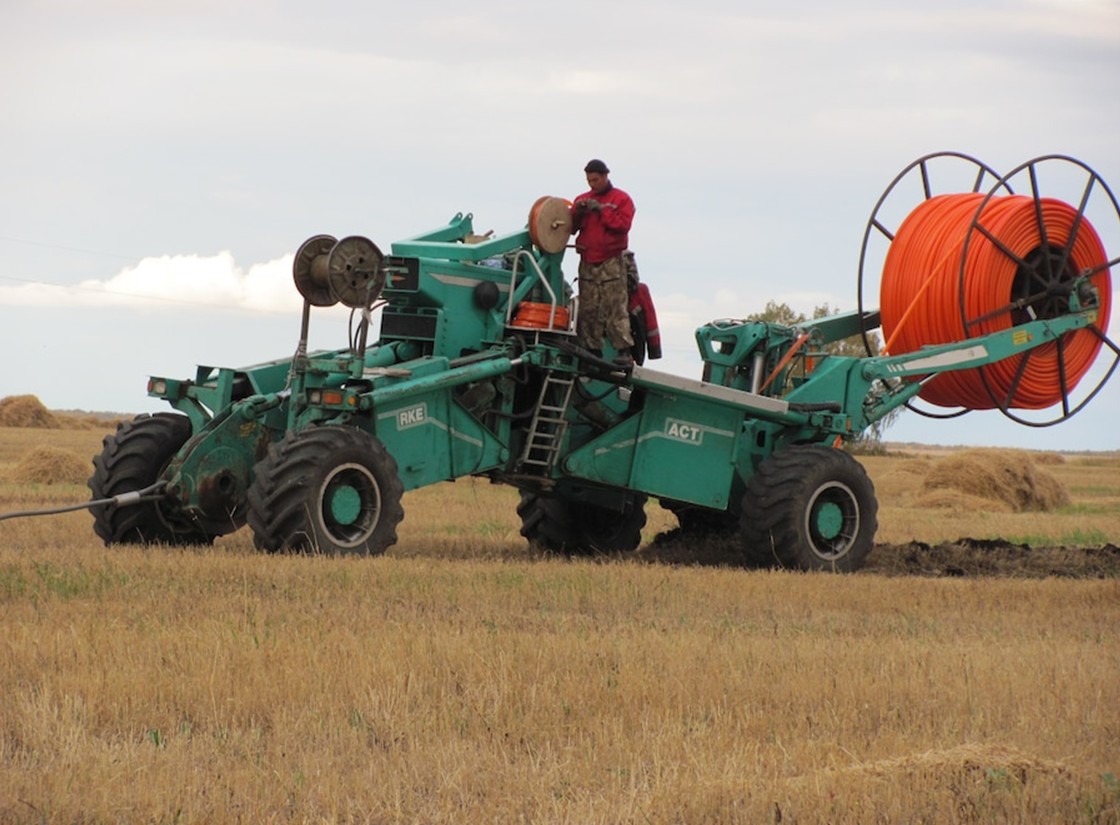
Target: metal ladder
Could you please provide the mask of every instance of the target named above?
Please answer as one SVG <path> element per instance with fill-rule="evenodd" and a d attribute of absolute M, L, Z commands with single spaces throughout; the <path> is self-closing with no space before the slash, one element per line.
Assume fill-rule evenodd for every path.
<path fill-rule="evenodd" d="M 574 377 L 563 373 L 558 374 L 550 371 L 545 374 L 540 396 L 530 426 L 519 462 L 520 466 L 541 467 L 545 473 L 551 470 L 557 458 L 568 423 L 565 417 L 570 401 L 575 381 Z"/>

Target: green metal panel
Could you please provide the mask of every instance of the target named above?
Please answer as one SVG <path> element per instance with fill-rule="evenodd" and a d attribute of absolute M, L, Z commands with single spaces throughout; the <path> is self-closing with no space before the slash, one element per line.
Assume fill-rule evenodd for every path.
<path fill-rule="evenodd" d="M 531 242 L 528 230 L 523 230 L 477 243 L 469 244 L 456 242 L 469 233 L 461 226 L 428 236 L 410 240 L 394 242 L 391 247 L 393 255 L 434 259 L 472 261 L 477 262 L 491 257 L 498 256 L 511 249 L 530 246 Z"/>
<path fill-rule="evenodd" d="M 489 430 L 477 419 L 457 403 L 449 405 L 449 415 L 447 436 L 451 458 L 453 478 L 481 473 L 506 464 L 509 458 L 508 439 L 509 417 L 502 418 L 505 442 Z"/>
<path fill-rule="evenodd" d="M 726 407 L 667 396 L 652 395 L 646 400 L 638 446 L 633 464 L 630 485 L 650 494 L 721 509 L 725 507 L 733 473 L 737 442 L 742 428 L 742 414 Z"/>
<path fill-rule="evenodd" d="M 640 432 L 641 416 L 635 416 L 622 422 L 605 433 L 569 453 L 563 462 L 563 471 L 569 475 L 595 482 L 616 486 L 626 486 L 631 476 L 632 465 Z"/>
<path fill-rule="evenodd" d="M 742 413 L 732 408 L 685 397 L 649 393 L 642 411 L 571 453 L 562 466 L 566 473 L 594 482 L 633 489 L 649 494 L 721 509 L 725 507 L 735 467 L 736 446 L 742 429 Z"/>
<path fill-rule="evenodd" d="M 406 490 L 418 488 L 433 483 L 487 471 L 504 463 L 508 456 L 507 446 L 452 399 L 450 391 L 425 394 L 421 397 L 383 406 L 376 415 L 376 434 L 397 461 L 401 480 Z"/>
<path fill-rule="evenodd" d="M 381 406 L 376 413 L 376 434 L 396 459 L 401 480 L 406 490 L 417 488 L 453 477 L 451 455 L 447 448 L 449 392 L 426 393 L 423 397 Z"/>

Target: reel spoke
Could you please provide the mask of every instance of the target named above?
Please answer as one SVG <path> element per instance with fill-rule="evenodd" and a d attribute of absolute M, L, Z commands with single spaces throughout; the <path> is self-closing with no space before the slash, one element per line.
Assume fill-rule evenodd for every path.
<path fill-rule="evenodd" d="M 1084 220 L 1085 211 L 1088 205 L 1091 193 L 1096 179 L 1095 175 L 1090 175 L 1081 196 L 1067 242 L 1062 250 L 1059 269 L 1064 269 L 1070 260 Z"/>
<path fill-rule="evenodd" d="M 1059 390 L 1061 394 L 1061 401 L 1063 413 L 1063 418 L 1070 415 L 1069 395 L 1071 388 L 1067 379 L 1068 374 L 1067 370 L 1066 349 L 1063 339 L 1059 338 L 1057 343 L 1059 378 Z"/>
<path fill-rule="evenodd" d="M 895 233 L 889 230 L 877 219 L 873 219 L 872 224 L 888 241 L 894 241 Z"/>
<path fill-rule="evenodd" d="M 928 168 L 927 159 L 920 160 L 920 173 L 922 185 L 923 194 L 926 201 L 932 197 L 932 188 Z"/>
<path fill-rule="evenodd" d="M 997 398 L 991 383 L 988 379 L 988 369 L 983 369 L 979 372 L 983 386 L 996 407 L 1005 413 L 1009 410 L 1014 402 L 1030 359 L 1035 351 L 1031 350 L 1025 353 L 1019 363 L 1011 380 L 1008 384 L 1007 392 L 1002 400 Z"/>

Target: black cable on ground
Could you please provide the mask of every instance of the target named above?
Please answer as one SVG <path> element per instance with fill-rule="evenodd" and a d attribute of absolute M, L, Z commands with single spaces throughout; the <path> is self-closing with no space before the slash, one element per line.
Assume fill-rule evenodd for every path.
<path fill-rule="evenodd" d="M 132 491 L 105 498 L 60 507 L 35 510 L 16 511 L 8 513 L 0 514 L 0 521 L 14 518 L 23 517 L 54 515 L 105 505 L 126 506 L 137 504 L 143 501 L 157 500 L 163 497 L 164 482 L 157 483 L 137 491 Z"/>

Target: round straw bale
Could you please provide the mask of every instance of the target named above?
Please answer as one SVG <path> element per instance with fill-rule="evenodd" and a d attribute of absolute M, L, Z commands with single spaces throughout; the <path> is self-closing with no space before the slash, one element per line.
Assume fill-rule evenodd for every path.
<path fill-rule="evenodd" d="M 91 472 L 88 458 L 84 458 L 69 450 L 48 446 L 38 446 L 26 452 L 10 473 L 10 480 L 19 483 L 54 484 L 81 484 L 89 478 Z"/>
<path fill-rule="evenodd" d="M 1070 504 L 1068 492 L 1054 476 L 1035 465 L 1029 452 L 1013 450 L 976 449 L 956 453 L 941 460 L 931 468 L 923 483 L 923 488 L 928 491 L 947 489 L 995 501 L 1005 502 L 1015 512 L 1052 510 Z"/>
<path fill-rule="evenodd" d="M 20 395 L 18 396 L 8 396 L 0 400 L 0 426 L 36 428 L 43 429 L 58 429 L 62 427 L 51 412 L 47 410 L 37 397 L 33 395 Z"/>
<path fill-rule="evenodd" d="M 1013 512 L 1014 508 L 1008 502 L 966 493 L 959 490 L 942 488 L 925 491 L 912 499 L 911 506 L 946 510 L 958 515 L 980 512 Z"/>
<path fill-rule="evenodd" d="M 929 460 L 920 458 L 914 459 L 905 459 L 888 464 L 885 470 L 879 473 L 874 480 L 876 489 L 881 494 L 896 497 L 909 497 L 916 493 L 920 488 L 924 478 L 933 464 Z"/>
<path fill-rule="evenodd" d="M 1061 465 L 1066 463 L 1066 456 L 1060 452 L 1046 451 L 1032 453 L 1033 463 L 1044 465 Z"/>

